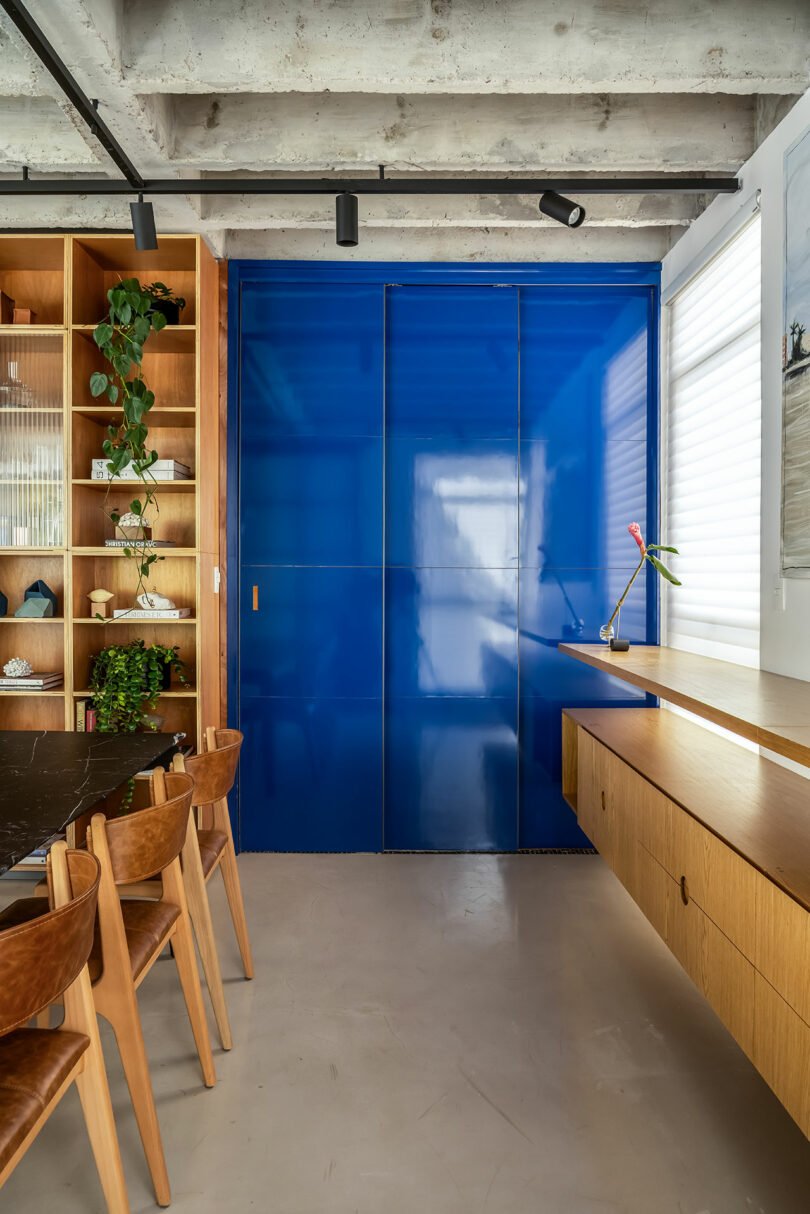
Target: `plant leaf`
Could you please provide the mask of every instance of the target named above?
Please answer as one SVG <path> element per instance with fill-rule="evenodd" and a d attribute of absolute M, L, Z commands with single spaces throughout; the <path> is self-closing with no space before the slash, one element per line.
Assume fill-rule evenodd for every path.
<path fill-rule="evenodd" d="M 647 551 L 653 550 L 670 552 L 679 555 L 679 551 L 677 548 L 670 546 L 655 544 L 646 545 Z"/>
<path fill-rule="evenodd" d="M 155 312 L 151 314 L 151 320 L 152 326 L 155 331 L 160 331 L 167 324 L 166 317 L 161 313 Z"/>
<path fill-rule="evenodd" d="M 649 554 L 645 554 L 646 558 L 661 575 L 674 585 L 678 586 L 683 585 L 662 562 L 657 558 Z"/>
<path fill-rule="evenodd" d="M 97 397 L 106 391 L 109 382 L 106 374 L 99 372 L 94 372 L 91 376 L 89 384 L 92 396 Z"/>
<path fill-rule="evenodd" d="M 93 336 L 96 343 L 99 347 L 106 345 L 112 337 L 114 332 L 113 326 L 107 323 L 100 323 L 94 330 Z"/>

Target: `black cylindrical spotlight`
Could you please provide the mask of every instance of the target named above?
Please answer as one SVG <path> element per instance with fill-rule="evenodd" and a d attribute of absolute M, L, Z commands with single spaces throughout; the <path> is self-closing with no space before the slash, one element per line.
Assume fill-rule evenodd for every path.
<path fill-rule="evenodd" d="M 131 219 L 136 249 L 140 251 L 157 250 L 158 244 L 152 202 L 143 202 L 143 194 L 139 193 L 137 202 L 130 203 Z"/>
<path fill-rule="evenodd" d="M 358 245 L 358 201 L 356 196 L 350 193 L 341 193 L 336 196 L 336 244 L 342 247 L 353 247 Z"/>
<path fill-rule="evenodd" d="M 563 197 L 553 191 L 546 191 L 542 195 L 538 205 L 540 211 L 566 226 L 573 228 L 579 227 L 584 221 L 586 216 L 585 209 L 581 205 Z"/>

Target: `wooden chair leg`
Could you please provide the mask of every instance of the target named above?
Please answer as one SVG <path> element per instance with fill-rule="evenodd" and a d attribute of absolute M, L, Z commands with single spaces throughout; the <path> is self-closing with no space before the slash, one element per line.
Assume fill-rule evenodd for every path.
<path fill-rule="evenodd" d="M 85 1069 L 77 1076 L 76 1081 L 90 1141 L 106 1201 L 109 1214 L 129 1214 L 129 1206 L 115 1126 L 111 1101 L 100 1043 L 97 1032 L 86 1053 Z"/>
<path fill-rule="evenodd" d="M 188 908 L 217 1025 L 222 1048 L 229 1051 L 232 1047 L 232 1039 L 210 910 L 197 837 L 193 809 L 190 813 L 189 830 L 182 854 L 183 878 Z"/>
<path fill-rule="evenodd" d="M 130 997 L 122 991 L 113 1016 L 105 1008 L 103 1013 L 110 1022 L 114 1030 L 140 1134 L 152 1179 L 158 1205 L 167 1207 L 172 1200 L 166 1165 L 136 998 L 133 990 Z"/>
<path fill-rule="evenodd" d="M 223 850 L 219 866 L 222 872 L 226 893 L 246 979 L 253 979 L 254 969 L 241 888 L 238 872 L 235 849 L 231 835 L 228 829 L 226 846 Z"/>
<path fill-rule="evenodd" d="M 197 967 L 189 918 L 186 910 L 177 921 L 177 927 L 173 937 L 175 958 L 206 1087 L 213 1087 L 216 1083 L 216 1078 L 213 1057 Z"/>

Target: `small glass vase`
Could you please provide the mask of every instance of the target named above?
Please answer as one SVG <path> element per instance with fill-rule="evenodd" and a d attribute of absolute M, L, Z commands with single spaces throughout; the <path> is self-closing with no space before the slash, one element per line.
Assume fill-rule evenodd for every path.
<path fill-rule="evenodd" d="M 620 625 L 620 611 L 615 616 L 615 629 L 613 624 L 605 624 L 600 627 L 599 636 L 601 641 L 609 646 L 611 641 L 620 635 L 619 629 Z"/>

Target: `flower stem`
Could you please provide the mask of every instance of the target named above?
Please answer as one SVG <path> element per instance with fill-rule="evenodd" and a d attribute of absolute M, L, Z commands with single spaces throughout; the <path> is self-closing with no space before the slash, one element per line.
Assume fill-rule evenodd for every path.
<path fill-rule="evenodd" d="M 618 614 L 637 576 L 645 562 L 646 556 L 642 555 L 639 564 L 633 573 L 610 618 L 605 628 L 606 632 L 612 625 L 614 620 Z"/>

